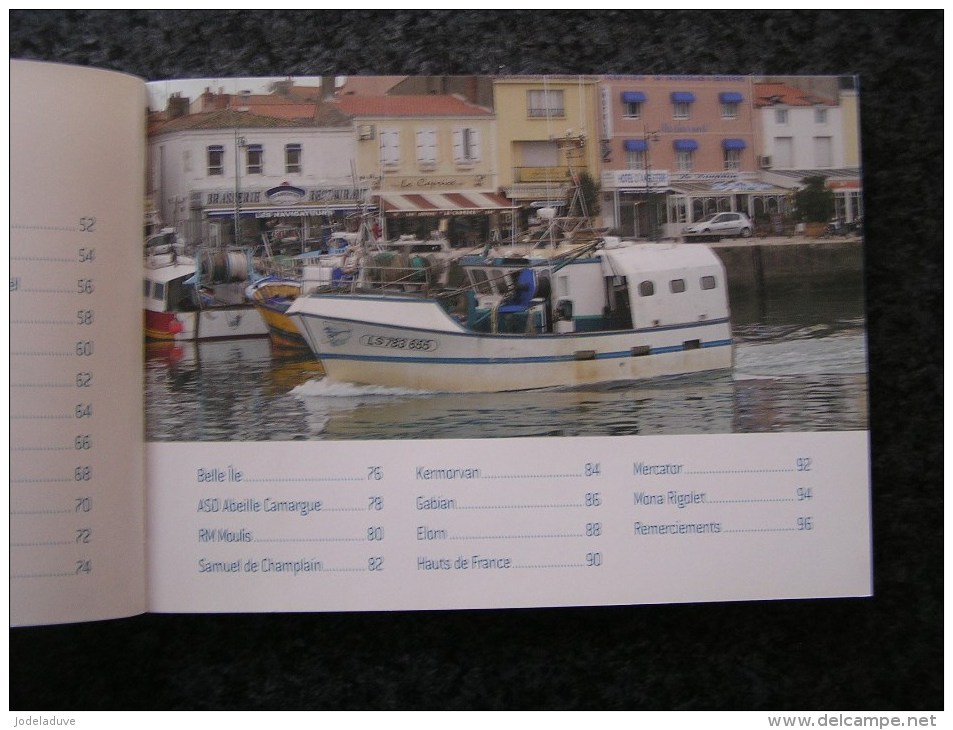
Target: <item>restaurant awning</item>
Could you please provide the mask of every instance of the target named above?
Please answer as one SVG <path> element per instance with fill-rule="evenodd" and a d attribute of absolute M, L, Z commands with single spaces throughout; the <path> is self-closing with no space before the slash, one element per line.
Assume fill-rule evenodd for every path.
<path fill-rule="evenodd" d="M 381 210 L 386 214 L 415 216 L 434 215 L 467 215 L 509 211 L 519 207 L 500 195 L 474 191 L 461 191 L 463 192 L 429 193 L 381 193 L 376 196 Z"/>

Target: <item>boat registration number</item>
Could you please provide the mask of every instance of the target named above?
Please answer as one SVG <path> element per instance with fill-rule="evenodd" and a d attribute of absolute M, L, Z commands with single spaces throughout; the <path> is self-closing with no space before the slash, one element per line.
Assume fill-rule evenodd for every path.
<path fill-rule="evenodd" d="M 362 344 L 366 346 L 393 349 L 430 352 L 437 349 L 437 341 L 433 339 L 419 338 L 404 338 L 381 335 L 364 335 L 361 339 Z"/>

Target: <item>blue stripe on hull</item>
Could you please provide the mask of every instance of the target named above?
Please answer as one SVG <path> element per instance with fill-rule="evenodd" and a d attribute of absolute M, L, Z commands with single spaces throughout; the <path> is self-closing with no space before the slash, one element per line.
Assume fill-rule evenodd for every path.
<path fill-rule="evenodd" d="M 575 354 L 556 356 L 500 357 L 481 358 L 401 357 L 377 355 L 357 355 L 337 354 L 333 352 L 322 352 L 319 357 L 325 360 L 351 360 L 355 361 L 418 364 L 443 364 L 470 365 L 552 363 L 577 361 Z M 648 354 L 641 357 L 687 351 L 692 351 L 680 345 L 652 348 Z M 629 350 L 595 354 L 594 360 L 604 360 L 634 357 Z M 701 344 L 701 348 L 709 348 L 731 346 L 732 339 L 709 341 Z"/>

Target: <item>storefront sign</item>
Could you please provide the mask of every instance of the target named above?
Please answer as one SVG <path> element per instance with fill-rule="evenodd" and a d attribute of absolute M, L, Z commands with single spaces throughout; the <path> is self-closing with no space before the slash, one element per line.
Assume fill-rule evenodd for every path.
<path fill-rule="evenodd" d="M 521 167 L 517 168 L 518 182 L 567 182 L 571 180 L 571 172 L 569 168 L 565 166 L 559 167 Z"/>
<path fill-rule="evenodd" d="M 705 125 L 680 125 L 662 124 L 660 130 L 661 133 L 670 134 L 703 134 L 708 132 L 708 127 Z"/>
<path fill-rule="evenodd" d="M 614 189 L 657 188 L 663 188 L 669 185 L 670 174 L 668 170 L 654 170 L 650 171 L 642 170 L 616 170 L 612 171 L 603 171 L 602 176 L 602 188 L 608 190 Z"/>
<path fill-rule="evenodd" d="M 384 177 L 381 183 L 381 190 L 422 191 L 449 191 L 465 189 L 479 189 L 487 187 L 490 182 L 487 175 L 451 175 Z"/>
<path fill-rule="evenodd" d="M 672 183 L 683 182 L 719 182 L 734 181 L 744 177 L 751 177 L 755 175 L 754 173 L 743 174 L 738 171 L 721 171 L 717 172 L 676 172 L 672 174 L 671 179 Z"/>
<path fill-rule="evenodd" d="M 241 206 L 252 206 L 269 205 L 284 207 L 302 204 L 324 203 L 332 204 L 336 207 L 357 207 L 366 196 L 366 189 L 350 187 L 320 188 L 302 188 L 285 183 L 265 190 L 248 189 L 240 192 L 238 200 Z M 236 197 L 234 191 L 199 191 L 192 193 L 193 208 L 199 200 L 201 207 L 210 208 L 225 206 L 235 206 Z"/>
<path fill-rule="evenodd" d="M 289 185 L 287 182 L 281 185 L 270 189 L 265 192 L 269 203 L 273 205 L 293 205 L 300 202 L 304 199 L 306 192 L 304 189 Z"/>

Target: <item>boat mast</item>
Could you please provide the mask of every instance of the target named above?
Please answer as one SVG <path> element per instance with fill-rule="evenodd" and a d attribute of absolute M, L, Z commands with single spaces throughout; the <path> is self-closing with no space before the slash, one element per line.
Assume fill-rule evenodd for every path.
<path fill-rule="evenodd" d="M 239 127 L 236 122 L 235 135 L 235 194 L 234 217 L 234 235 L 236 247 L 241 245 L 240 224 L 240 150 L 245 147 L 246 141 L 244 137 L 240 135 Z"/>

